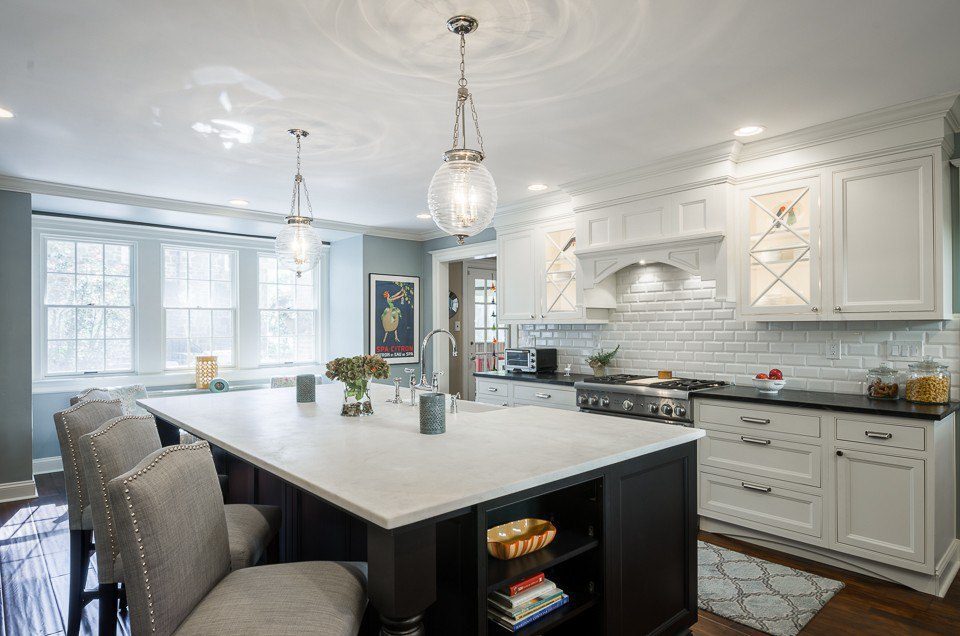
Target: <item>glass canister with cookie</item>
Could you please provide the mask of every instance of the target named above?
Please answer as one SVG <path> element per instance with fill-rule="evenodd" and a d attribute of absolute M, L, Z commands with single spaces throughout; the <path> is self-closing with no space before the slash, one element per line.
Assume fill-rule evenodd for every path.
<path fill-rule="evenodd" d="M 905 396 L 908 401 L 919 403 L 944 404 L 949 402 L 950 392 L 950 374 L 946 365 L 935 360 L 930 356 L 924 356 L 922 361 L 910 364 L 906 380 Z"/>
<path fill-rule="evenodd" d="M 866 378 L 866 390 L 867 396 L 873 399 L 892 400 L 896 400 L 900 398 L 900 392 L 899 371 L 890 366 L 887 362 L 883 362 L 878 367 L 868 370 Z"/>

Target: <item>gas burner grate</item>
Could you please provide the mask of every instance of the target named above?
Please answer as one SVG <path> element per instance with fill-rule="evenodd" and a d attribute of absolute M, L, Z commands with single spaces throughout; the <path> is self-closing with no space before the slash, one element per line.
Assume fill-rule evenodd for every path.
<path fill-rule="evenodd" d="M 652 376 L 647 376 L 627 374 L 616 374 L 614 375 L 586 378 L 582 381 L 589 383 L 621 385 L 633 380 L 643 379 Z"/>

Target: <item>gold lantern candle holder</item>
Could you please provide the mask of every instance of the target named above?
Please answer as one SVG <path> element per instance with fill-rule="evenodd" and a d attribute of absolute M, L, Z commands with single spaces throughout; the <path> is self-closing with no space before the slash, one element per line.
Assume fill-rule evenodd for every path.
<path fill-rule="evenodd" d="M 197 356 L 195 364 L 196 376 L 196 389 L 208 389 L 211 381 L 218 376 L 218 360 L 217 356 Z"/>

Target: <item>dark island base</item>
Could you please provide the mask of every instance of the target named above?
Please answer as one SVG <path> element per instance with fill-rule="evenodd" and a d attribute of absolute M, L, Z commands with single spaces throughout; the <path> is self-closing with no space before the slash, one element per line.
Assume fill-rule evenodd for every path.
<path fill-rule="evenodd" d="M 282 562 L 310 560 L 367 560 L 370 569 L 369 592 L 371 601 L 361 634 L 451 634 L 480 636 L 510 633 L 486 617 L 486 594 L 542 570 L 571 597 L 568 604 L 516 633 L 521 634 L 631 635 L 684 633 L 697 621 L 696 476 L 696 442 L 684 444 L 392 531 L 376 527 L 220 449 L 213 449 L 219 471 L 230 475 L 227 501 L 234 503 L 261 503 L 281 506 L 284 521 L 273 557 Z M 538 552 L 509 561 L 495 560 L 486 553 L 486 528 L 524 517 L 548 518 L 559 528 L 555 541 Z M 157 420 L 164 445 L 178 443 L 179 431 L 168 423 Z"/>

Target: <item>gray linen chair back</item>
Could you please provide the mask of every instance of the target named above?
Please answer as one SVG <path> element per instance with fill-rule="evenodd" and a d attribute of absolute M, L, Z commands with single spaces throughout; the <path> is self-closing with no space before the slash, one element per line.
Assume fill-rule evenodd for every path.
<path fill-rule="evenodd" d="M 108 389 L 100 388 L 89 388 L 70 398 L 70 405 L 75 405 L 83 401 L 98 400 L 110 400 L 115 398 Z"/>
<path fill-rule="evenodd" d="M 60 447 L 68 505 L 69 526 L 71 530 L 82 530 L 82 511 L 89 503 L 86 488 L 86 483 L 79 453 L 78 441 L 80 437 L 95 430 L 105 422 L 122 414 L 121 401 L 117 400 L 92 399 L 84 401 L 54 414 L 54 420 Z"/>
<path fill-rule="evenodd" d="M 133 469 L 109 482 L 108 488 L 115 519 L 129 605 L 132 634 L 171 635 L 194 608 L 217 583 L 230 572 L 230 554 L 226 522 L 217 474 L 208 442 L 203 441 L 193 444 L 166 447 L 147 456 Z"/>
<path fill-rule="evenodd" d="M 162 447 L 153 415 L 125 415 L 109 420 L 93 432 L 82 436 L 79 440 L 79 446 L 83 470 L 86 478 L 95 535 L 97 539 L 97 563 L 98 579 L 101 584 L 119 583 L 121 573 L 114 570 L 119 551 L 107 487 L 110 480 L 132 469 L 144 458 Z"/>

